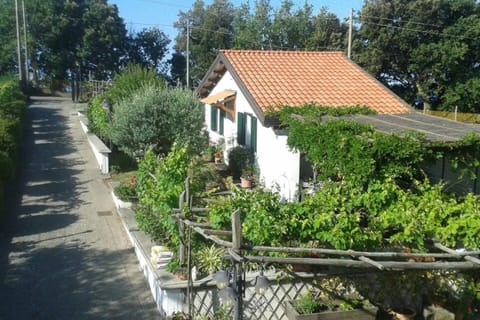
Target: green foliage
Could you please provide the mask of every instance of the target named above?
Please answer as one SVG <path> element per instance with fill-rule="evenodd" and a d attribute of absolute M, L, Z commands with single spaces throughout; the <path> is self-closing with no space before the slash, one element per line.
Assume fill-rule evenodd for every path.
<path fill-rule="evenodd" d="M 185 181 L 188 175 L 188 169 L 191 163 L 191 157 L 187 151 L 187 147 L 181 147 L 174 145 L 170 153 L 165 158 L 158 158 L 151 150 L 146 153 L 144 159 L 140 162 L 137 177 L 137 189 L 138 201 L 136 218 L 140 228 L 150 235 L 154 241 L 170 247 L 175 248 L 179 242 L 178 228 L 172 217 L 172 209 L 178 207 L 179 194 L 185 189 Z M 192 191 L 197 190 L 193 184 Z"/>
<path fill-rule="evenodd" d="M 368 114 L 372 112 L 368 109 L 359 107 L 349 108 L 338 108 L 318 107 L 314 105 L 308 105 L 303 108 L 293 108 L 289 107 L 277 113 L 283 125 L 288 126 L 289 133 L 288 143 L 291 148 L 304 154 L 318 172 L 318 179 L 323 180 L 331 179 L 335 181 L 348 180 L 365 185 L 372 179 L 383 179 L 391 177 L 408 184 L 414 179 L 422 177 L 422 171 L 420 167 L 429 152 L 422 144 L 422 135 L 408 133 L 403 136 L 389 135 L 375 132 L 372 126 L 360 124 L 351 120 L 347 120 L 326 118 L 322 121 L 323 116 L 335 117 L 353 114 Z"/>
<path fill-rule="evenodd" d="M 452 110 L 456 106 L 463 111 L 478 111 L 478 78 L 475 64 L 479 57 L 479 45 L 475 40 L 480 33 L 479 4 L 472 0 L 451 1 L 445 0 L 438 1 L 433 4 L 426 1 L 403 1 L 399 0 L 387 1 L 366 1 L 361 12 L 359 22 L 361 26 L 356 34 L 353 51 L 353 59 L 408 101 L 412 101 L 417 96 L 421 97 L 435 109 Z"/>
<path fill-rule="evenodd" d="M 480 213 L 478 200 L 471 195 L 461 199 L 454 198 L 442 192 L 442 185 L 431 186 L 427 181 L 421 182 L 415 181 L 411 189 L 403 190 L 392 178 L 381 181 L 371 181 L 367 189 L 346 181 L 326 183 L 318 192 L 300 203 L 282 204 L 279 197 L 271 192 L 260 190 L 249 191 L 237 190 L 232 198 L 221 198 L 217 204 L 210 205 L 208 216 L 212 226 L 216 228 L 229 227 L 232 211 L 241 210 L 241 214 L 244 240 L 253 244 L 283 246 L 294 243 L 298 244 L 315 243 L 315 246 L 340 249 L 369 250 L 378 250 L 385 247 L 396 248 L 408 247 L 422 252 L 426 247 L 425 240 L 434 238 L 453 247 L 464 246 L 471 248 L 480 248 L 480 242 L 478 238 Z"/>
<path fill-rule="evenodd" d="M 301 295 L 300 298 L 294 301 L 294 306 L 298 313 L 301 314 L 311 314 L 316 313 L 327 310 L 327 306 L 323 303 L 319 299 L 313 292 L 309 291 Z"/>
<path fill-rule="evenodd" d="M 156 86 L 145 86 L 115 106 L 110 130 L 112 142 L 126 153 L 135 158 L 142 158 L 147 149 L 151 149 L 157 154 L 168 153 L 174 143 L 184 146 L 188 145 L 194 150 L 200 150 L 205 144 L 207 139 L 203 131 L 203 125 L 204 121 L 203 110 L 197 98 L 189 91 L 179 88 L 173 89 L 163 88 Z"/>
<path fill-rule="evenodd" d="M 241 175 L 243 170 L 248 166 L 250 155 L 249 151 L 245 148 L 241 146 L 238 146 L 231 149 L 228 154 L 228 165 L 234 179 L 239 179 Z"/>
<path fill-rule="evenodd" d="M 152 28 L 144 29 L 132 36 L 130 40 L 131 46 L 129 53 L 130 62 L 134 61 L 140 64 L 144 67 L 152 70 L 158 72 L 162 60 L 165 56 L 168 50 L 168 45 L 170 42 L 166 34 L 157 28 L 153 27 Z"/>
<path fill-rule="evenodd" d="M 5 186 L 5 182 L 13 178 L 16 167 L 15 165 L 18 158 L 19 146 L 21 142 L 24 117 L 26 106 L 26 99 L 21 91 L 17 82 L 8 78 L 2 78 L 0 81 L 0 207 L 2 206 L 3 192 Z"/>
<path fill-rule="evenodd" d="M 114 192 L 116 196 L 120 199 L 124 201 L 130 202 L 135 200 L 137 199 L 136 188 L 137 188 L 136 179 L 134 175 L 128 182 L 124 182 L 114 188 Z"/>
<path fill-rule="evenodd" d="M 0 186 L 2 183 L 2 181 L 6 181 L 12 178 L 14 171 L 15 166 L 12 160 L 5 151 L 0 151 Z"/>
<path fill-rule="evenodd" d="M 113 85 L 108 90 L 106 93 L 107 100 L 114 106 L 125 99 L 129 99 L 139 90 L 145 87 L 157 87 L 161 88 L 165 87 L 165 81 L 159 78 L 154 70 L 143 68 L 141 65 L 129 64 L 126 68 L 121 69 L 120 73 L 114 77 Z"/>
<path fill-rule="evenodd" d="M 87 108 L 86 114 L 88 121 L 88 129 L 102 140 L 105 142 L 109 140 L 108 129 L 108 110 L 106 110 L 103 104 L 105 100 L 101 97 L 96 97 L 89 101 Z"/>
<path fill-rule="evenodd" d="M 225 254 L 225 249 L 220 247 L 216 247 L 214 244 L 210 246 L 205 246 L 199 250 L 194 253 L 194 260 L 199 272 L 209 275 L 221 269 L 222 259 Z"/>

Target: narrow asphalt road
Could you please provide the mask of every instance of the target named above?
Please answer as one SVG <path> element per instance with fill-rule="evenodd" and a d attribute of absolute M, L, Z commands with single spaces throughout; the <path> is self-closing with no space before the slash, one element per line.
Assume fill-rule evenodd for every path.
<path fill-rule="evenodd" d="M 0 320 L 43 319 L 47 320 L 68 319 L 127 319 L 131 320 L 158 319 L 159 316 L 145 280 L 138 266 L 134 252 L 117 215 L 107 187 L 79 124 L 74 105 L 66 98 L 40 98 L 33 98 L 27 113 L 27 126 L 23 147 L 23 154 L 17 182 L 9 186 L 6 212 L 1 219 L 0 248 Z"/>

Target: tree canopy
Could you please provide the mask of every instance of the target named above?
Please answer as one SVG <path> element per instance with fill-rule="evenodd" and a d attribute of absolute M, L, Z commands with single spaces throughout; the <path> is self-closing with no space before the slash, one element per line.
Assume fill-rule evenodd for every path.
<path fill-rule="evenodd" d="M 479 68 L 479 55 L 477 39 L 480 32 L 480 5 L 475 0 L 446 0 L 434 1 L 420 0 L 414 1 L 388 0 L 367 0 L 357 20 L 361 25 L 359 29 L 353 53 L 353 60 L 356 61 L 376 77 L 393 89 L 408 101 L 418 96 L 430 103 L 431 107 L 452 110 L 456 105 L 461 111 L 472 112 L 480 110 L 477 91 Z"/>
<path fill-rule="evenodd" d="M 26 13 L 28 53 L 29 64 L 35 79 L 66 80 L 75 74 L 81 79 L 85 79 L 90 75 L 98 79 L 111 79 L 119 70 L 121 66 L 131 62 L 153 69 L 160 73 L 166 69 L 162 64 L 168 49 L 169 39 L 162 31 L 156 28 L 143 29 L 137 33 L 127 35 L 124 21 L 119 15 L 117 6 L 110 4 L 105 0 L 33 0 L 25 1 Z M 4 74 L 18 72 L 18 64 L 16 54 L 15 19 L 15 5 L 13 0 L 0 0 L 0 74 Z M 25 63 L 23 53 L 21 65 Z M 22 37 L 22 50 L 24 45 Z"/>

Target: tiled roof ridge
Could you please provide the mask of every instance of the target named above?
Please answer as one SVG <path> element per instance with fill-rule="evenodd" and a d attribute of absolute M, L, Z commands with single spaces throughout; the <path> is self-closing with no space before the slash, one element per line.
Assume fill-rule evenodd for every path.
<path fill-rule="evenodd" d="M 340 55 L 345 56 L 344 51 L 305 51 L 283 50 L 241 50 L 227 49 L 223 49 L 219 51 L 225 54 L 231 53 L 242 54 L 262 54 L 267 55 L 267 54 L 271 55 L 275 54 L 276 55 Z"/>

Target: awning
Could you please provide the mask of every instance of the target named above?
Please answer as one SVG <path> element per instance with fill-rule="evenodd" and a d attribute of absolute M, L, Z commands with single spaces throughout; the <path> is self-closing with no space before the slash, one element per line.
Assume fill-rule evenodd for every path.
<path fill-rule="evenodd" d="M 209 104 L 216 104 L 224 101 L 236 95 L 236 91 L 232 90 L 225 90 L 223 91 L 218 93 L 207 97 L 200 100 L 202 103 Z"/>

